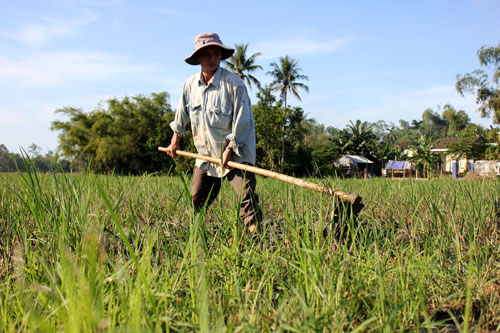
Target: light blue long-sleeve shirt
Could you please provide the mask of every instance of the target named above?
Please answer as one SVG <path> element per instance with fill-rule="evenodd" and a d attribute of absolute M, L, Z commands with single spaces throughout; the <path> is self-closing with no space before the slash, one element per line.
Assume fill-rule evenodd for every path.
<path fill-rule="evenodd" d="M 176 112 L 175 119 L 170 125 L 173 131 L 181 136 L 185 136 L 185 128 L 188 122 L 191 122 L 194 143 L 199 154 L 222 158 L 223 149 L 226 142 L 233 141 L 233 161 L 241 163 L 250 163 L 255 166 L 256 153 L 255 146 L 255 127 L 251 103 L 243 80 L 237 75 L 225 69 L 219 67 L 210 82 L 205 86 L 201 73 L 195 74 L 186 81 Z M 222 177 L 230 171 L 214 164 L 200 160 L 196 160 L 196 166 L 207 170 L 210 176 Z"/>

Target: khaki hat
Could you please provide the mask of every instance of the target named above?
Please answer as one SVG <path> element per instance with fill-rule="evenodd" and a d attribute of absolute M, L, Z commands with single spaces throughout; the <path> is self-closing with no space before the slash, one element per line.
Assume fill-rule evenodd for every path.
<path fill-rule="evenodd" d="M 221 48 L 222 55 L 221 56 L 221 60 L 228 59 L 234 53 L 234 49 L 224 46 L 218 35 L 215 33 L 204 33 L 197 36 L 194 41 L 194 50 L 189 57 L 184 60 L 191 65 L 198 65 L 200 64 L 197 58 L 197 52 L 206 47 L 211 46 L 217 46 Z"/>

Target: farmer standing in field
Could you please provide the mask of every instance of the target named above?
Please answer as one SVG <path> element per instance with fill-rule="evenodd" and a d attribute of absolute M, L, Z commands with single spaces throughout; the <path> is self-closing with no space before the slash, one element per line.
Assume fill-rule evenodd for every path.
<path fill-rule="evenodd" d="M 191 122 L 194 143 L 199 154 L 222 158 L 223 167 L 200 160 L 196 160 L 192 184 L 192 197 L 195 208 L 199 211 L 208 199 L 207 206 L 211 204 L 217 196 L 221 186 L 222 179 L 227 178 L 236 192 L 241 198 L 240 218 L 250 232 L 256 231 L 261 218 L 261 211 L 258 205 L 258 197 L 255 192 L 256 180 L 254 173 L 229 168 L 227 164 L 230 161 L 255 165 L 256 153 L 255 128 L 251 103 L 243 80 L 237 75 L 220 67 L 221 60 L 227 59 L 234 53 L 234 49 L 225 46 L 216 33 L 204 33 L 195 37 L 194 50 L 185 60 L 189 65 L 201 65 L 201 72 L 192 76 L 185 82 L 181 98 L 176 111 L 175 119 L 170 125 L 174 133 L 170 144 L 167 148 L 167 155 L 176 158 L 176 151 L 180 149 L 180 137 L 185 136 L 185 128 L 188 122 Z"/>

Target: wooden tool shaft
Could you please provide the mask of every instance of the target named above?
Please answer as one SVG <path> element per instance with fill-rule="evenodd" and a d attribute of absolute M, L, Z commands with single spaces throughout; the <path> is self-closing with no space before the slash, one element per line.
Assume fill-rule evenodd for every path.
<path fill-rule="evenodd" d="M 361 197 L 357 195 L 335 190 L 322 185 L 317 184 L 268 170 L 245 164 L 229 161 L 228 166 L 245 171 L 253 172 L 253 173 L 287 182 L 293 184 L 322 193 L 325 193 L 337 197 L 342 200 L 347 201 L 354 205 L 360 204 Z M 218 165 L 222 165 L 222 161 L 216 158 L 199 154 L 177 150 L 175 154 L 183 156 L 202 160 L 213 163 Z M 158 150 L 166 152 L 166 148 L 162 147 L 158 147 Z"/>

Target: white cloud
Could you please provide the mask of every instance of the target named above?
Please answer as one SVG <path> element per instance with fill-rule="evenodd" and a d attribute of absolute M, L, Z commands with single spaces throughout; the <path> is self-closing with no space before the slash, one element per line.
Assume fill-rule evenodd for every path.
<path fill-rule="evenodd" d="M 136 64 L 132 62 L 126 57 L 98 51 L 64 51 L 37 53 L 29 57 L 9 58 L 0 55 L 0 84 L 3 80 L 6 83 L 17 82 L 24 86 L 41 86 L 45 87 L 70 83 L 92 82 L 104 80 L 112 78 L 132 76 L 138 77 L 149 75 L 157 70 L 159 66 L 146 64 Z"/>
<path fill-rule="evenodd" d="M 48 41 L 51 39 L 62 36 L 69 36 L 74 34 L 78 28 L 82 27 L 94 21 L 98 18 L 98 15 L 90 11 L 86 11 L 84 16 L 78 19 L 64 20 L 59 20 L 48 17 L 44 17 L 41 19 L 42 23 L 30 24 L 23 26 L 13 33 L 7 33 L 3 36 L 32 45 L 37 45 Z"/>
<path fill-rule="evenodd" d="M 317 53 L 326 54 L 336 51 L 344 47 L 351 42 L 352 37 L 346 37 L 329 40 L 316 40 L 300 35 L 284 40 L 267 41 L 255 43 L 252 48 L 259 51 L 253 51 L 256 52 L 261 52 L 264 59 L 273 58 L 288 55 L 294 55 L 313 54 Z"/>

